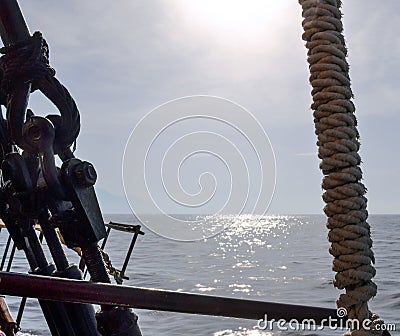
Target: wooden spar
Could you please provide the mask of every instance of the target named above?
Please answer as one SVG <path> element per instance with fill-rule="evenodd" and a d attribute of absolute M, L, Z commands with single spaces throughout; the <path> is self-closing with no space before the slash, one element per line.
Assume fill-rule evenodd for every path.
<path fill-rule="evenodd" d="M 11 44 L 19 41 L 24 40 L 30 37 L 30 33 L 25 21 L 22 13 L 16 0 L 0 0 L 0 31 L 2 40 L 4 45 L 7 46 Z"/>
<path fill-rule="evenodd" d="M 7 295 L 32 297 L 47 300 L 65 301 L 79 303 L 89 303 L 105 305 L 114 305 L 145 309 L 195 314 L 219 316 L 258 320 L 263 319 L 267 316 L 269 320 L 273 319 L 277 320 L 282 319 L 289 321 L 293 319 L 300 321 L 308 319 L 314 319 L 317 326 L 330 320 L 339 326 L 345 325 L 345 318 L 339 318 L 334 309 L 248 300 L 178 292 L 129 286 L 94 283 L 90 283 L 86 281 L 14 273 L 0 272 L 0 293 Z"/>
<path fill-rule="evenodd" d="M 30 33 L 18 3 L 16 0 L 0 0 L 0 32 L 2 41 L 6 47 L 10 45 L 27 39 L 31 37 Z M 14 83 L 15 87 L 10 94 L 9 101 L 9 105 L 7 108 L 8 122 L 11 135 L 16 144 L 23 148 L 22 143 L 22 128 L 25 121 L 25 116 L 27 108 L 29 97 L 31 90 L 31 83 L 18 81 L 19 82 Z"/>

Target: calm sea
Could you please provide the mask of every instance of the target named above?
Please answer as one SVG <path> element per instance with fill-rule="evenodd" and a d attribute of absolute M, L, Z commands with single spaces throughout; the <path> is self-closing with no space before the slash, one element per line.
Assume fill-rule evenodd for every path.
<path fill-rule="evenodd" d="M 127 272 L 130 279 L 124 284 L 196 293 L 334 308 L 339 292 L 332 285 L 331 257 L 328 252 L 327 231 L 324 217 L 318 215 L 274 216 L 264 216 L 262 221 L 256 222 L 250 217 L 242 216 L 220 234 L 204 241 L 188 243 L 172 241 L 158 236 L 142 227 L 146 234 L 138 238 Z M 400 243 L 400 215 L 371 215 L 369 219 L 372 229 L 376 259 L 378 294 L 371 302 L 371 308 L 389 323 L 396 323 L 398 331 L 400 327 Z M 256 321 L 153 311 L 136 310 L 143 336 L 158 335 L 224 336 L 287 335 L 341 335 L 343 332 L 328 330 L 313 332 L 290 331 L 285 333 L 275 330 L 261 331 L 255 328 Z M 50 335 L 35 299 L 28 299 L 22 322 L 22 335 Z M 131 238 L 129 233 L 113 232 L 105 249 L 115 266 L 121 265 Z M 18 252 L 12 270 L 25 273 L 27 269 L 22 252 Z M 105 219 L 127 223 L 136 223 L 130 215 L 107 215 Z M 15 318 L 20 299 L 8 297 L 7 301 Z M 3 231 L 0 235 L 0 252 L 4 247 L 6 235 Z M 73 252 L 69 254 L 71 261 L 78 262 L 77 258 Z M 230 216 L 220 216 L 219 221 L 228 221 Z"/>

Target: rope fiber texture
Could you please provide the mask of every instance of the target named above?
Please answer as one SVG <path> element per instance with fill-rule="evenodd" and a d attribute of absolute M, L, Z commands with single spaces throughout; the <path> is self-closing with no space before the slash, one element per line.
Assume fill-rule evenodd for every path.
<path fill-rule="evenodd" d="M 334 257 L 333 268 L 336 273 L 334 281 L 335 288 L 347 290 L 345 294 L 341 294 L 337 302 L 338 307 L 346 308 L 349 319 L 357 319 L 360 323 L 360 328 L 353 328 L 346 334 L 351 336 L 381 335 L 375 326 L 384 322 L 376 315 L 369 312 L 368 300 L 376 295 L 377 287 L 372 280 L 376 273 L 373 264 L 375 262 L 370 234 L 370 227 L 367 221 L 368 214 L 367 210 L 366 187 L 361 183 L 362 173 L 360 166 L 361 161 L 358 151 L 360 144 L 354 105 L 352 101 L 353 95 L 350 85 L 349 68 L 346 58 L 347 54 L 341 19 L 341 0 L 298 0 L 302 8 L 304 33 L 302 37 L 306 42 L 313 101 L 311 107 L 314 112 L 315 131 L 317 136 L 318 155 L 321 160 L 320 167 L 324 175 L 322 185 L 324 190 L 323 199 L 326 204 L 324 211 L 328 218 L 327 225 L 329 230 L 328 238 L 331 244 L 329 252 Z M 361 323 L 369 318 L 373 323 L 364 330 Z"/>
<path fill-rule="evenodd" d="M 60 115 L 51 115 L 45 116 L 54 124 L 56 131 L 56 137 L 54 143 L 54 150 L 57 154 L 63 152 L 71 146 L 75 142 L 80 130 L 80 115 L 76 103 L 66 88 L 54 77 L 56 72 L 49 64 L 49 47 L 47 43 L 40 32 L 36 32 L 28 39 L 0 49 L 0 53 L 4 55 L 0 58 L 0 104 L 7 106 L 9 96 L 13 94 L 14 86 L 21 82 L 30 82 L 32 85 L 32 92 L 38 89 L 58 108 Z M 8 130 L 4 126 L 4 122 L 0 116 L 0 131 L 3 135 L 1 139 L 3 144 L 7 142 L 6 134 Z"/>

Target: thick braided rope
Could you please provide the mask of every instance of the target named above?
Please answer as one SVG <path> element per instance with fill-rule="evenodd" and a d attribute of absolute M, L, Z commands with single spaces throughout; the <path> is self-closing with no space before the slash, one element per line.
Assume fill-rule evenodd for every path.
<path fill-rule="evenodd" d="M 346 58 L 347 52 L 343 35 L 340 9 L 341 0 L 299 0 L 303 11 L 303 38 L 306 42 L 310 72 L 310 81 L 312 88 L 314 119 L 319 151 L 320 167 L 324 175 L 322 186 L 324 190 L 323 199 L 326 203 L 324 211 L 328 218 L 327 226 L 330 230 L 328 238 L 331 243 L 330 252 L 334 257 L 333 270 L 337 273 L 333 282 L 337 288 L 346 290 L 346 294 L 341 294 L 337 302 L 337 306 L 346 308 L 350 319 L 357 319 L 361 322 L 367 319 L 375 320 L 373 324 L 384 322 L 368 311 L 368 300 L 377 294 L 377 286 L 371 281 L 375 274 L 374 261 L 369 225 L 366 221 L 368 216 L 366 208 L 367 200 L 364 196 L 367 188 L 361 183 L 362 172 L 359 166 L 361 161 L 358 151 L 359 147 L 358 134 L 356 127 L 355 108 L 351 99 L 353 95 L 350 87 L 349 68 Z M 377 331 L 364 329 L 350 331 L 349 335 L 382 335 Z"/>
<path fill-rule="evenodd" d="M 54 149 L 57 154 L 64 152 L 67 149 L 75 142 L 80 130 L 80 115 L 76 103 L 68 91 L 55 77 L 55 70 L 49 65 L 49 47 L 47 43 L 40 32 L 35 32 L 32 37 L 9 46 L 0 49 L 0 53 L 4 54 L 0 59 L 0 104 L 7 105 L 7 97 L 13 90 L 13 86 L 17 83 L 24 82 L 28 82 L 32 83 L 32 91 L 39 89 L 58 109 L 61 115 L 51 115 L 45 116 L 56 126 L 56 136 L 54 144 Z M 0 119 L 0 132 L 5 131 L 3 130 Z"/>

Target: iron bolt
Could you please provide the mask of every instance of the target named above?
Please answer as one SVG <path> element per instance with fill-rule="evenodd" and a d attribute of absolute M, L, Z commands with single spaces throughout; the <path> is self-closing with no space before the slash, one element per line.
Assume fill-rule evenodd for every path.
<path fill-rule="evenodd" d="M 88 162 L 84 161 L 77 166 L 75 171 L 75 175 L 79 184 L 86 187 L 89 187 L 94 185 L 97 179 L 97 174 L 93 165 Z"/>

